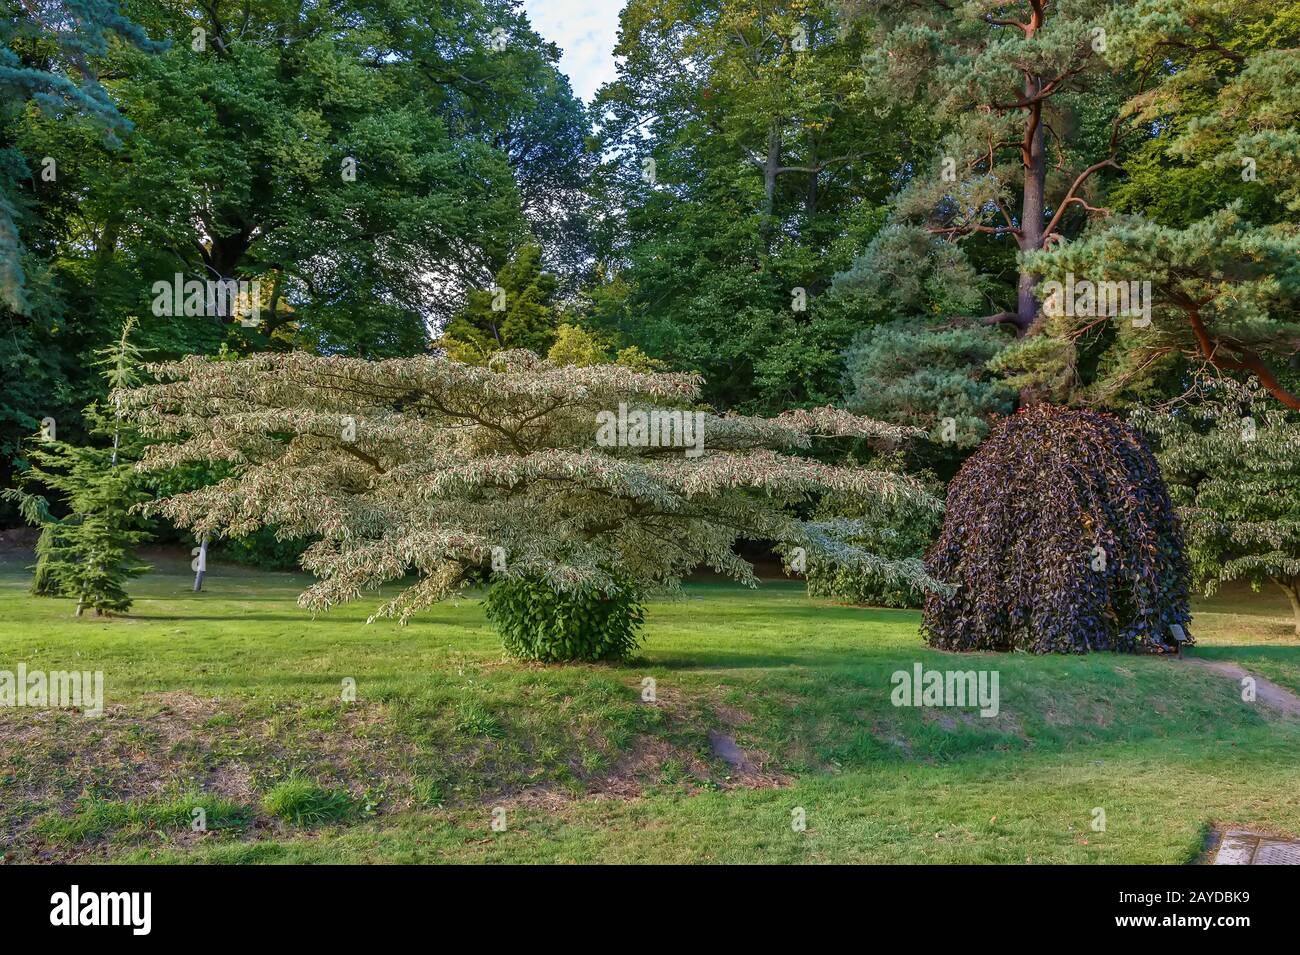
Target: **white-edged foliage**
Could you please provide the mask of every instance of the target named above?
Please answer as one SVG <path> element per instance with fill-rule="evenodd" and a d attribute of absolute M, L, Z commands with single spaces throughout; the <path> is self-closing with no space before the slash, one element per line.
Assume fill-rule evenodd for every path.
<path fill-rule="evenodd" d="M 480 567 L 503 575 L 543 579 L 559 592 L 671 586 L 701 564 L 753 585 L 753 567 L 733 550 L 737 539 L 768 540 L 827 559 L 930 585 L 920 561 L 887 562 L 848 543 L 856 527 L 802 522 L 793 507 L 823 494 L 851 499 L 910 496 L 933 508 L 942 506 L 909 477 L 864 468 L 832 466 L 800 455 L 818 437 L 866 438 L 893 443 L 912 432 L 832 409 L 793 411 L 771 418 L 704 415 L 704 454 L 688 457 L 680 447 L 602 447 L 597 444 L 597 413 L 617 409 L 695 409 L 701 381 L 693 375 L 640 372 L 618 365 L 560 366 L 523 351 L 501 352 L 483 367 L 435 355 L 378 361 L 305 354 L 262 354 L 234 362 L 197 356 L 150 368 L 157 382 L 121 393 L 123 411 L 156 441 L 140 466 L 157 472 L 190 462 L 224 462 L 232 474 L 216 484 L 151 503 L 148 509 L 200 534 L 239 536 L 270 526 L 283 538 L 316 537 L 302 564 L 320 579 L 299 598 L 302 606 L 319 611 L 412 573 L 418 577 L 376 613 L 402 619 L 457 592 Z"/>

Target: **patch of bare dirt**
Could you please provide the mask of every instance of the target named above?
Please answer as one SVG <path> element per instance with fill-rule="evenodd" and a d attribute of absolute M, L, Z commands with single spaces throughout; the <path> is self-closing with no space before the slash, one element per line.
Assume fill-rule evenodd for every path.
<path fill-rule="evenodd" d="M 709 733 L 710 748 L 715 757 L 723 761 L 732 771 L 719 784 L 724 788 L 774 788 L 789 784 L 789 777 L 770 768 L 770 759 L 764 754 L 756 750 L 743 750 L 732 736 L 712 729 Z"/>
<path fill-rule="evenodd" d="M 735 708 L 722 704 L 718 704 L 713 707 L 717 717 L 728 727 L 741 727 L 752 723 L 752 717 L 748 714 Z"/>
<path fill-rule="evenodd" d="M 922 721 L 928 724 L 937 723 L 944 729 L 950 731 L 962 727 L 984 730 L 989 728 L 1028 740 L 1020 719 L 1003 709 L 995 716 L 985 717 L 976 709 L 960 709 L 938 710 L 923 707 L 920 712 Z M 1055 714 L 1058 719 L 1065 719 L 1059 714 Z M 1051 714 L 1047 718 L 1052 721 Z"/>
<path fill-rule="evenodd" d="M 715 730 L 711 730 L 708 735 L 711 749 L 714 755 L 726 763 L 737 773 L 742 775 L 754 773 L 757 767 L 739 747 L 733 737 Z"/>
<path fill-rule="evenodd" d="M 581 788 L 577 790 L 546 783 L 489 796 L 484 802 L 505 808 L 522 807 L 558 811 L 580 799 L 608 799 L 631 800 L 643 797 L 649 789 L 664 782 L 665 768 L 674 766 L 674 778 L 691 793 L 707 789 L 771 788 L 788 785 L 791 778 L 772 769 L 768 755 L 759 751 L 742 749 L 726 730 L 752 722 L 750 716 L 734 708 L 714 706 L 702 714 L 696 714 L 684 696 L 660 690 L 655 705 L 665 710 L 665 731 L 702 721 L 720 723 L 724 728 L 707 731 L 711 755 L 729 770 L 719 775 L 717 766 L 692 749 L 660 736 L 642 735 L 603 772 L 581 775 Z"/>
<path fill-rule="evenodd" d="M 255 838 L 281 826 L 259 810 L 260 794 L 270 782 L 302 770 L 322 783 L 377 797 L 385 812 L 407 810 L 426 799 L 414 784 L 430 775 L 449 783 L 448 802 L 550 809 L 584 799 L 633 800 L 664 784 L 696 792 L 712 789 L 772 787 L 788 784 L 765 753 L 743 745 L 750 716 L 738 709 L 662 687 L 654 703 L 664 717 L 659 726 L 618 752 L 597 732 L 581 732 L 572 745 L 606 754 L 608 761 L 601 770 L 586 769 L 576 756 L 568 763 L 577 785 L 558 783 L 544 758 L 536 765 L 538 784 L 508 783 L 493 792 L 491 780 L 526 777 L 531 771 L 506 739 L 483 739 L 466 748 L 443 748 L 437 735 L 408 738 L 397 726 L 386 703 L 352 703 L 341 710 L 315 703 L 301 707 L 266 701 L 208 697 L 182 691 L 146 694 L 130 702 L 108 707 L 100 717 L 88 719 L 73 711 L 0 711 L 0 843 L 14 847 L 4 861 L 55 857 L 66 860 L 106 853 L 109 843 L 95 839 L 84 844 L 55 846 L 37 835 L 42 818 L 74 815 L 86 795 L 119 802 L 138 802 L 198 791 L 252 808 L 253 818 L 238 839 Z M 161 844 L 180 848 L 197 838 L 185 831 L 167 832 Z"/>
<path fill-rule="evenodd" d="M 514 806 L 558 810 L 580 799 L 607 799 L 630 800 L 642 797 L 648 788 L 660 781 L 665 766 L 675 763 L 691 776 L 699 780 L 708 779 L 709 767 L 688 751 L 660 738 L 642 735 L 636 739 L 629 751 L 619 757 L 607 771 L 586 776 L 579 792 L 549 783 L 526 787 L 488 799 L 487 802 L 508 808 Z"/>
<path fill-rule="evenodd" d="M 642 796 L 646 783 L 659 780 L 665 767 L 674 761 L 696 778 L 708 778 L 708 767 L 687 750 L 674 746 L 665 739 L 643 735 L 637 739 L 631 749 L 617 760 L 608 772 L 588 780 L 588 794 L 629 799 Z"/>
<path fill-rule="evenodd" d="M 149 725 L 159 731 L 167 742 L 173 743 L 192 737 L 196 730 L 221 711 L 221 701 L 217 699 L 203 699 L 191 693 L 180 691 L 170 691 L 149 696 L 147 705 L 156 706 L 156 711 L 148 719 Z M 120 707 L 116 707 L 114 715 L 120 715 L 125 711 Z"/>
<path fill-rule="evenodd" d="M 405 742 L 380 731 L 385 717 L 380 704 L 353 704 L 337 717 L 337 724 L 315 728 L 297 712 L 252 710 L 247 703 L 177 691 L 146 695 L 133 703 L 108 706 L 100 717 L 88 718 L 75 711 L 29 709 L 0 711 L 0 844 L 5 860 L 51 857 L 70 859 L 98 851 L 96 845 L 49 847 L 32 830 L 46 817 L 72 817 L 87 796 L 119 802 L 144 802 L 198 791 L 255 808 L 259 802 L 257 774 L 281 776 L 300 761 L 310 763 L 313 773 L 334 784 L 382 779 L 403 787 L 409 780 Z M 276 824 L 259 815 L 250 830 Z M 186 840 L 188 830 L 169 833 L 169 838 Z"/>

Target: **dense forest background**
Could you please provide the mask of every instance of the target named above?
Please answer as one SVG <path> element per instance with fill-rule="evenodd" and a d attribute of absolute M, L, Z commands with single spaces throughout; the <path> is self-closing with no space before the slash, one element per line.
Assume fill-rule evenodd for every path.
<path fill-rule="evenodd" d="M 900 465 L 948 479 L 997 418 L 1037 400 L 1129 413 L 1187 396 L 1203 373 L 1247 380 L 1282 415 L 1300 410 L 1300 131 L 1300 4 L 1210 0 L 876 3 L 829 0 L 628 0 L 622 13 L 617 78 L 583 105 L 557 67 L 559 55 L 511 0 L 346 0 L 318 5 L 282 0 L 74 0 L 0 0 L 0 485 L 26 468 L 26 443 L 48 417 L 67 441 L 84 436 L 83 409 L 106 392 L 94 359 L 136 315 L 135 343 L 152 358 L 297 349 L 374 358 L 443 350 L 472 362 L 502 348 L 527 347 L 577 362 L 615 356 L 704 375 L 707 401 L 716 410 L 759 414 L 831 404 L 932 432 Z M 260 317 L 159 314 L 155 283 L 183 279 L 256 281 Z M 1149 282 L 1145 321 L 1043 309 L 1046 281 Z M 14 507 L 0 504 L 0 526 L 20 523 Z"/>

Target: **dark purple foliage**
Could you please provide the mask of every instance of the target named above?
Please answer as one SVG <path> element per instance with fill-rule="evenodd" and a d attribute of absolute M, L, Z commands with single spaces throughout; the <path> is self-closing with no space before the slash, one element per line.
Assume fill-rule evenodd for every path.
<path fill-rule="evenodd" d="M 1006 419 L 965 464 L 948 487 L 945 526 L 926 559 L 932 576 L 958 586 L 954 595 L 930 594 L 925 601 L 923 628 L 928 644 L 943 649 L 1081 653 L 1096 650 L 1167 653 L 1175 648 L 1175 624 L 1187 635 L 1190 576 L 1179 522 L 1156 462 L 1144 439 L 1110 414 L 1035 404 Z"/>

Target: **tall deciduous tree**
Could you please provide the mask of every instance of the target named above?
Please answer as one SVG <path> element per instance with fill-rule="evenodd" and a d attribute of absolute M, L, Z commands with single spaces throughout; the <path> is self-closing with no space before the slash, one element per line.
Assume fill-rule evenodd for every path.
<path fill-rule="evenodd" d="M 107 149 L 93 123 L 71 121 L 68 108 L 46 115 L 14 97 L 0 96 L 0 178 L 19 209 L 29 315 L 0 310 L 0 375 L 11 385 L 0 391 L 0 482 L 6 483 L 20 444 L 44 415 L 58 416 L 69 439 L 78 434 L 79 412 L 99 389 L 86 359 L 117 333 L 124 315 L 140 314 L 148 344 L 170 355 L 293 348 L 374 356 L 420 353 L 474 288 L 486 287 L 522 242 L 541 242 L 544 260 L 569 288 L 589 257 L 582 225 L 586 116 L 557 68 L 560 51 L 533 32 L 517 0 L 448 0 L 416 9 L 400 0 L 303 5 L 285 0 L 218 0 L 191 7 L 158 0 L 132 0 L 128 12 L 144 31 L 170 47 L 147 55 L 127 42 L 87 51 L 87 65 L 101 78 L 104 96 L 133 127 L 118 149 Z M 245 328 L 220 309 L 203 316 L 154 316 L 154 282 L 172 283 L 179 272 L 183 280 L 239 279 L 260 282 L 261 325 Z M 7 48 L 23 68 L 78 79 L 49 38 L 27 28 L 25 6 L 15 0 L 14 18 L 0 17 L 0 32 L 18 24 Z M 32 10 L 100 9 L 99 1 L 64 4 L 32 0 Z M 7 58 L 0 75 L 11 90 Z"/>
<path fill-rule="evenodd" d="M 602 89 L 593 108 L 603 159 L 594 181 L 597 247 L 604 287 L 595 288 L 592 315 L 609 331 L 679 368 L 698 370 L 706 377 L 706 396 L 715 406 L 769 412 L 799 404 L 820 404 L 839 396 L 840 355 L 861 319 L 827 303 L 821 294 L 881 223 L 881 208 L 903 163 L 908 139 L 927 128 L 925 122 L 881 109 L 881 95 L 866 85 L 860 60 L 868 44 L 865 28 L 846 26 L 832 0 L 631 0 L 623 10 L 617 79 Z"/>
<path fill-rule="evenodd" d="M 554 49 L 540 40 L 512 4 L 487 0 L 453 0 L 413 17 L 400 2 L 303 8 L 276 0 L 231 1 L 189 9 L 143 6 L 140 17 L 152 31 L 178 40 L 166 54 L 147 60 L 125 51 L 111 60 L 122 79 L 108 84 L 138 128 L 128 144 L 129 164 L 93 169 L 90 211 L 109 254 L 124 261 L 139 286 L 115 289 L 126 309 L 145 308 L 152 284 L 180 272 L 186 280 L 258 279 L 266 296 L 260 328 L 247 335 L 264 348 L 267 338 L 364 355 L 409 354 L 427 346 L 430 322 L 445 322 L 467 289 L 487 283 L 529 231 L 520 192 L 528 152 L 522 139 L 506 135 L 533 102 L 533 87 L 544 87 L 553 101 L 568 92 L 554 86 Z M 210 316 L 228 327 L 230 315 Z"/>

